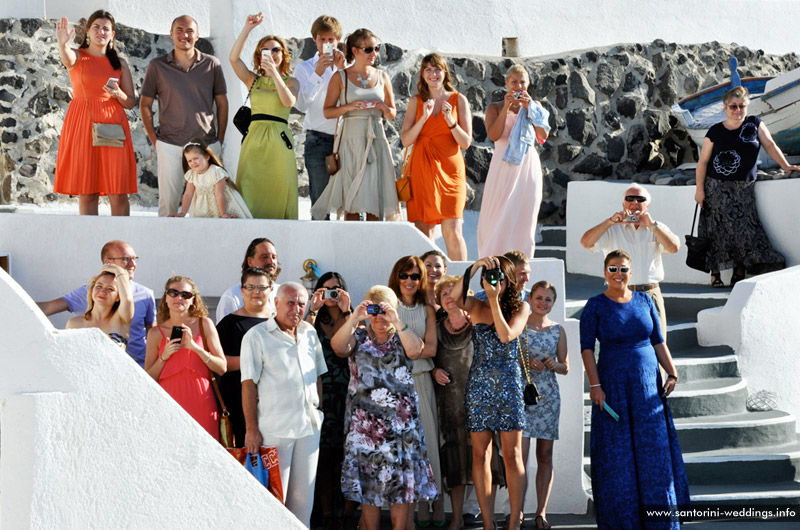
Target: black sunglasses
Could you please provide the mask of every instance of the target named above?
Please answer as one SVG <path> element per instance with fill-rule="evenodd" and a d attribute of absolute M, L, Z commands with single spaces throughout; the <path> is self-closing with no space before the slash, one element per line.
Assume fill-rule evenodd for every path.
<path fill-rule="evenodd" d="M 410 278 L 413 281 L 418 281 L 422 278 L 420 273 L 415 273 L 411 274 L 403 272 L 398 274 L 398 276 L 400 280 L 405 280 Z"/>
<path fill-rule="evenodd" d="M 359 49 L 363 50 L 365 53 L 369 54 L 373 52 L 374 51 L 380 53 L 380 50 L 381 44 L 378 44 L 374 46 L 364 47 L 356 47 Z"/>
<path fill-rule="evenodd" d="M 643 196 L 639 195 L 629 195 L 625 196 L 625 201 L 628 202 L 634 202 L 643 203 L 647 201 L 647 198 Z"/>
<path fill-rule="evenodd" d="M 622 266 L 620 267 L 612 265 L 607 267 L 607 271 L 612 274 L 614 274 L 618 272 L 625 274 L 629 272 L 630 272 L 630 267 L 626 266 Z"/>
<path fill-rule="evenodd" d="M 185 300 L 188 300 L 194 297 L 193 293 L 186 291 L 179 291 L 175 289 L 168 289 L 166 292 L 167 295 L 174 298 L 179 296 Z"/>
<path fill-rule="evenodd" d="M 280 47 L 274 47 L 272 48 L 262 48 L 261 50 L 262 54 L 264 51 L 269 51 L 272 53 L 276 53 L 281 52 L 284 50 Z"/>

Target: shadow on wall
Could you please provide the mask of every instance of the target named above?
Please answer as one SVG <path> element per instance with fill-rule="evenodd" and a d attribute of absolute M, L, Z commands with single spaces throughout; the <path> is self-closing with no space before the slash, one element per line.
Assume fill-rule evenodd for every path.
<path fill-rule="evenodd" d="M 2 406 L 0 420 L 0 491 L 0 525 L 4 528 L 58 528 L 62 529 L 115 528 L 124 520 L 128 528 L 209 528 L 209 521 L 223 522 L 222 527 L 262 527 L 265 520 L 273 522 L 276 528 L 304 528 L 301 524 L 125 354 L 97 329 L 56 331 L 25 292 L 6 272 L 0 270 L 0 337 L 4 337 L 0 357 L 0 402 Z"/>

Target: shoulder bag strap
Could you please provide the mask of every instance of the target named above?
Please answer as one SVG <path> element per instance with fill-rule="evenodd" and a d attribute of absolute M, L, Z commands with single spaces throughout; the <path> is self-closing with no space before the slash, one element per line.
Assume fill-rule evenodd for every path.
<path fill-rule="evenodd" d="M 341 141 L 341 134 L 343 131 L 345 124 L 345 116 L 343 115 L 337 119 L 337 124 L 335 133 L 334 144 L 334 148 L 333 153 L 337 155 Z M 344 104 L 347 104 L 347 78 L 344 69 L 339 71 L 343 82 L 344 88 Z M 341 130 L 339 130 L 339 124 L 341 121 Z"/>
<path fill-rule="evenodd" d="M 219 388 L 215 375 L 209 370 L 209 378 L 213 387 L 216 396 L 219 402 L 223 415 L 228 415 L 228 411 L 226 407 Z M 198 321 L 201 338 L 202 338 L 204 347 L 208 347 L 208 343 L 203 323 L 203 317 L 200 317 Z M 210 347 L 209 352 L 210 354 Z"/>
<path fill-rule="evenodd" d="M 693 222 L 692 227 L 690 232 L 690 236 L 694 236 L 695 224 L 697 219 L 699 206 L 700 205 L 696 204 L 694 213 L 693 218 Z"/>
<path fill-rule="evenodd" d="M 409 155 L 409 150 L 410 146 L 406 146 L 404 153 L 404 157 L 403 164 L 401 171 L 401 177 L 408 177 L 407 168 L 410 172 L 410 159 L 413 154 L 413 149 L 411 149 L 412 155 Z"/>
<path fill-rule="evenodd" d="M 252 83 L 248 91 L 248 93 L 245 100 L 244 99 L 243 105 L 246 105 L 249 99 L 254 86 L 258 80 L 261 76 L 260 74 L 256 74 L 256 77 Z"/>
<path fill-rule="evenodd" d="M 527 347 L 527 327 L 523 332 L 525 335 L 525 340 L 521 341 L 519 335 L 517 338 L 518 347 L 522 358 L 522 362 L 527 384 L 531 384 L 529 373 L 529 351 L 526 356 L 526 351 L 522 345 L 523 341 Z"/>
<path fill-rule="evenodd" d="M 92 115 L 90 106 L 88 102 L 88 99 L 83 81 L 83 74 L 84 64 L 81 58 L 81 52 L 79 48 L 78 56 L 78 60 L 81 61 L 80 69 L 80 80 L 84 98 L 90 118 L 90 123 L 95 123 Z M 123 110 L 124 113 L 124 107 Z"/>

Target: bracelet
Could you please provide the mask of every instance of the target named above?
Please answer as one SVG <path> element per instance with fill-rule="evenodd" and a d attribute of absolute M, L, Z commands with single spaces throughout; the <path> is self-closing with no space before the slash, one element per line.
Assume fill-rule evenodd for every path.
<path fill-rule="evenodd" d="M 342 313 L 342 315 L 346 317 L 351 315 L 352 313 L 352 311 L 350 310 L 347 311 Z"/>
<path fill-rule="evenodd" d="M 407 323 L 406 325 L 405 323 L 404 328 L 403 328 L 398 331 L 399 334 L 399 332 L 403 332 L 410 328 L 409 327 Z"/>
<path fill-rule="evenodd" d="M 458 122 L 457 121 L 452 125 L 454 126 L 449 126 L 450 131 L 451 130 L 458 126 Z"/>
<path fill-rule="evenodd" d="M 205 364 L 208 365 L 213 356 L 210 352 L 204 352 L 209 354 L 208 358 L 205 360 Z"/>
<path fill-rule="evenodd" d="M 599 384 L 589 384 L 590 388 L 601 387 L 601 384 L 597 383 Z"/>
<path fill-rule="evenodd" d="M 674 380 L 677 382 L 678 381 L 678 377 L 675 375 L 671 374 L 667 374 L 667 380 L 673 379 Z"/>

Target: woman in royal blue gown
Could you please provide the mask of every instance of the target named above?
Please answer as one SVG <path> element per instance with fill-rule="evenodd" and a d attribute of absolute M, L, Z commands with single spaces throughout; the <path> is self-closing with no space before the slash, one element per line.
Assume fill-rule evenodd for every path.
<path fill-rule="evenodd" d="M 590 384 L 590 398 L 593 403 L 591 429 L 591 469 L 593 496 L 599 529 L 679 529 L 678 518 L 651 520 L 643 515 L 645 509 L 686 507 L 689 503 L 688 481 L 670 410 L 665 398 L 673 391 L 677 380 L 676 370 L 669 350 L 661 334 L 658 315 L 650 297 L 644 293 L 630 291 L 627 286 L 631 276 L 630 257 L 625 251 L 617 250 L 606 255 L 604 274 L 609 287 L 605 292 L 590 299 L 582 312 L 580 326 L 582 357 Z M 607 404 L 620 416 L 617 422 L 603 407 Z M 662 385 L 659 363 L 667 373 L 666 383 Z M 600 352 L 596 362 L 594 352 L 596 338 L 600 343 Z"/>

